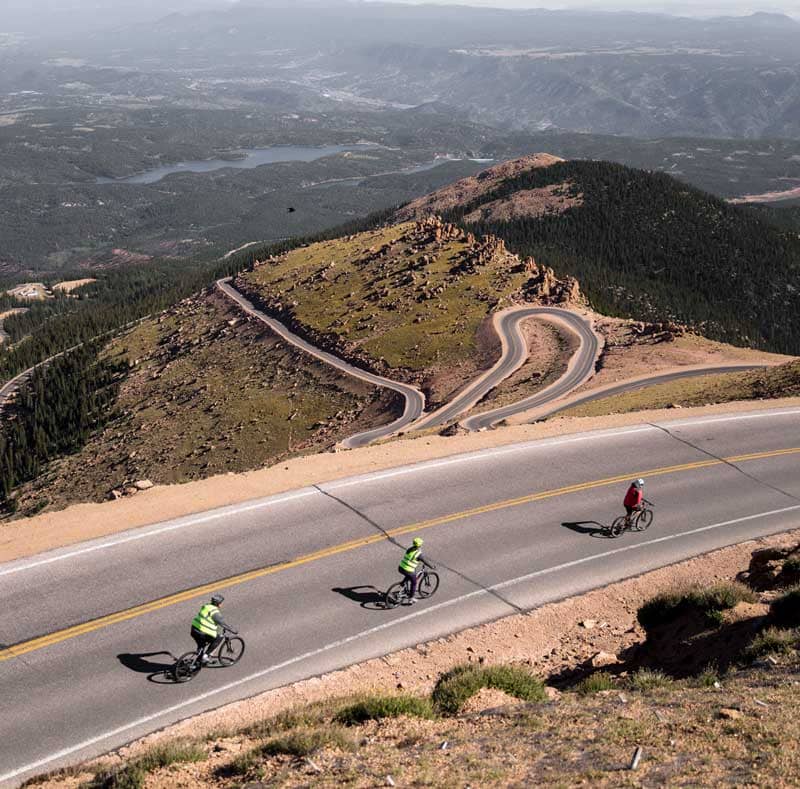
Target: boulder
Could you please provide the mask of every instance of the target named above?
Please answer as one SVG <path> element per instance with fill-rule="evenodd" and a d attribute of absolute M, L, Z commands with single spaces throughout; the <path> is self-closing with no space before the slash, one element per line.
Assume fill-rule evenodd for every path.
<path fill-rule="evenodd" d="M 617 664 L 619 662 L 616 655 L 603 651 L 599 651 L 590 660 L 592 667 L 597 668 L 605 667 Z"/>

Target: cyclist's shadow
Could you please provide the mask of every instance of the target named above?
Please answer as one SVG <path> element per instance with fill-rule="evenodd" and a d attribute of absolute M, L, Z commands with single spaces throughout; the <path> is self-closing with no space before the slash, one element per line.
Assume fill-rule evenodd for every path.
<path fill-rule="evenodd" d="M 383 610 L 385 607 L 385 596 L 384 592 L 371 585 L 362 585 L 345 588 L 335 587 L 330 590 L 341 595 L 352 601 L 359 603 L 362 608 L 369 610 Z"/>
<path fill-rule="evenodd" d="M 596 521 L 584 521 L 562 522 L 561 525 L 566 528 L 581 534 L 587 534 L 593 537 L 608 537 L 608 526 Z"/>
<path fill-rule="evenodd" d="M 177 658 L 171 652 L 165 650 L 147 653 L 121 653 L 117 655 L 119 662 L 125 667 L 134 672 L 146 674 L 148 680 L 157 684 L 167 683 L 172 684 L 171 670 Z M 146 659 L 163 655 L 169 658 L 169 663 L 152 661 Z"/>

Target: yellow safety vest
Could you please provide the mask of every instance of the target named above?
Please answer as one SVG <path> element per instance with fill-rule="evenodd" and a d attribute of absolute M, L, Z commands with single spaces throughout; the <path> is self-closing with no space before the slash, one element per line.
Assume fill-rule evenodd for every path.
<path fill-rule="evenodd" d="M 215 613 L 219 611 L 218 607 L 212 604 L 204 604 L 192 622 L 192 627 L 207 635 L 215 637 L 218 635 L 218 627 L 212 618 Z"/>
<path fill-rule="evenodd" d="M 421 548 L 413 547 L 407 550 L 400 564 L 400 569 L 409 572 L 414 572 L 419 564 L 418 558 L 421 552 Z"/>

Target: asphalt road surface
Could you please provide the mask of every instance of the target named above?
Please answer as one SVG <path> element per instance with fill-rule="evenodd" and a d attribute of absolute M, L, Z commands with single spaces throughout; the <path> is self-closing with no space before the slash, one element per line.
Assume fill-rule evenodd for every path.
<path fill-rule="evenodd" d="M 4 602 L 0 639 L 7 648 L 0 651 L 0 784 L 14 785 L 28 775 L 95 755 L 174 721 L 227 702 L 611 582 L 715 548 L 800 526 L 800 409 L 785 409 L 594 432 L 493 449 L 338 481 L 129 532 L 0 566 L 0 594 Z M 198 607 L 216 588 L 226 592 L 225 616 L 248 640 L 243 661 L 228 669 L 205 670 L 186 685 L 158 684 L 147 677 L 170 663 L 167 653 L 179 654 L 193 647 L 188 626 Z M 438 566 L 443 581 L 436 596 L 413 607 L 385 611 L 375 605 L 379 592 L 395 581 L 402 549 L 417 533 L 425 538 L 425 552 Z M 647 498 L 656 504 L 655 524 L 645 533 L 628 533 L 614 541 L 599 535 L 597 523 L 608 524 L 618 514 L 629 479 L 645 477 Z"/>
<path fill-rule="evenodd" d="M 233 300 L 246 312 L 268 325 L 276 334 L 289 343 L 346 374 L 353 376 L 379 387 L 390 389 L 400 394 L 404 399 L 405 403 L 402 415 L 390 423 L 350 437 L 342 442 L 342 447 L 351 448 L 364 446 L 378 439 L 387 437 L 406 428 L 423 414 L 425 403 L 425 396 L 421 391 L 410 385 L 390 380 L 354 366 L 334 355 L 319 349 L 292 332 L 280 322 L 270 317 L 254 307 L 252 303 L 230 285 L 230 278 L 217 281 L 218 288 L 226 295 Z"/>
<path fill-rule="evenodd" d="M 523 320 L 533 317 L 555 320 L 578 337 L 579 347 L 571 358 L 566 372 L 555 382 L 533 395 L 503 407 L 468 417 L 460 423 L 470 431 L 485 429 L 513 415 L 557 401 L 582 384 L 593 375 L 600 350 L 600 342 L 589 321 L 577 314 L 566 310 L 553 308 L 528 308 L 504 316 L 499 329 L 501 336 L 507 338 L 508 350 L 498 366 L 496 374 L 487 378 L 480 397 L 482 397 L 521 366 L 528 357 L 527 343 L 521 333 L 520 324 Z M 450 403 L 448 418 L 454 418 L 465 410 L 455 411 Z"/>

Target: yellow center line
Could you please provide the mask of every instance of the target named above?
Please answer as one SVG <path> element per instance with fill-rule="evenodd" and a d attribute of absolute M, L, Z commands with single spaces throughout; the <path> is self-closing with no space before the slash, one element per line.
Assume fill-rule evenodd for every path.
<path fill-rule="evenodd" d="M 636 472 L 572 485 L 506 500 L 395 528 L 382 533 L 356 539 L 300 556 L 292 560 L 253 570 L 179 592 L 128 609 L 104 616 L 8 647 L 0 651 L 0 662 L 115 624 L 139 617 L 152 612 L 283 571 L 410 533 L 538 501 L 611 485 L 628 480 L 632 477 L 652 477 L 714 467 L 730 463 L 739 463 L 796 454 L 800 453 L 800 447 L 739 455 L 721 459 L 712 459 Z"/>

